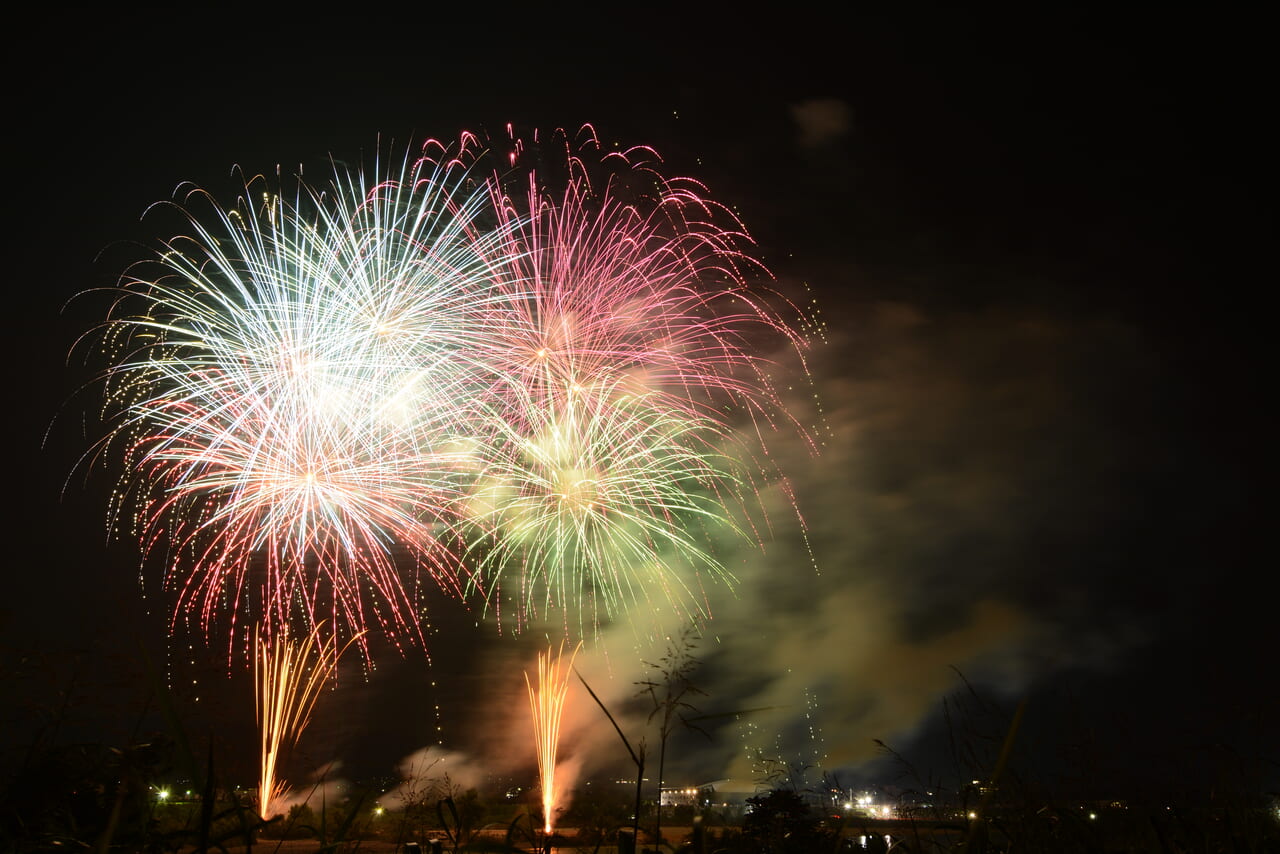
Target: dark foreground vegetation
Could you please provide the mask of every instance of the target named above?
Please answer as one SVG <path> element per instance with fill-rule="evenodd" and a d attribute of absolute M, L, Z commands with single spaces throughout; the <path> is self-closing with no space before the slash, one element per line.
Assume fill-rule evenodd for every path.
<path fill-rule="evenodd" d="M 888 820 L 838 806 L 827 791 L 797 787 L 794 779 L 774 778 L 759 793 L 732 807 L 716 802 L 712 790 L 701 792 L 698 803 L 658 808 L 646 799 L 636 820 L 629 792 L 579 790 L 557 823 L 561 829 L 550 839 L 543 837 L 536 799 L 527 792 L 513 800 L 509 792 L 460 789 L 443 776 L 409 781 L 408 796 L 393 808 L 378 802 L 378 792 L 356 790 L 339 798 L 314 792 L 309 802 L 267 822 L 258 817 L 251 793 L 219 789 L 208 775 L 202 791 L 173 791 L 175 744 L 157 740 L 120 749 L 75 745 L 42 751 L 7 785 L 0 800 L 0 851 L 133 852 L 423 852 L 591 852 L 595 854 L 662 852 L 805 854 L 813 852 L 1280 852 L 1280 812 L 1266 799 L 1157 808 L 1120 803 L 1056 804 L 1030 798 L 1032 788 L 967 787 L 948 800 L 926 803 L 906 792 Z"/>
<path fill-rule="evenodd" d="M 115 746 L 82 743 L 66 737 L 67 703 L 42 709 L 31 738 L 10 748 L 0 769 L 0 853 L 57 852 L 140 854 L 394 852 L 401 854 L 488 852 L 627 854 L 690 852 L 697 854 L 813 854 L 860 851 L 924 854 L 1051 854 L 1151 852 L 1162 854 L 1280 854 L 1280 796 L 1240 765 L 1234 776 L 1184 798 L 1140 789 L 1067 795 L 1019 767 L 1017 745 L 1023 709 L 996 715 L 971 689 L 945 701 L 955 765 L 947 774 L 919 770 L 884 744 L 884 756 L 896 769 L 896 781 L 876 794 L 877 807 L 854 801 L 852 788 L 817 770 L 762 758 L 755 794 L 735 801 L 708 785 L 679 805 L 660 805 L 654 780 L 662 779 L 669 741 L 677 729 L 698 730 L 690 643 L 682 638 L 650 671 L 637 694 L 649 714 L 651 743 L 629 737 L 607 708 L 600 706 L 636 771 L 632 785 L 582 785 L 556 819 L 556 834 L 545 837 L 537 788 L 494 783 L 485 790 L 460 786 L 431 767 L 414 770 L 410 778 L 352 787 L 337 794 L 322 785 L 293 793 L 298 803 L 285 814 L 262 820 L 254 792 L 229 786 L 214 738 L 192 740 L 173 709 L 175 704 L 164 688 L 156 689 L 168 728 Z"/>

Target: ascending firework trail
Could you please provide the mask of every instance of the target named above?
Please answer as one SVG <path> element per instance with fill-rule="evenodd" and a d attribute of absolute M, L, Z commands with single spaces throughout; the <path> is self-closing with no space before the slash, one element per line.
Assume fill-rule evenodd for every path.
<path fill-rule="evenodd" d="M 550 647 L 545 654 L 538 653 L 538 678 L 536 687 L 526 674 L 532 717 L 541 787 L 541 801 L 543 809 L 543 832 L 547 837 L 553 832 L 555 811 L 562 795 L 556 784 L 556 765 L 562 714 L 570 677 L 578 648 L 574 648 L 566 663 L 564 659 L 564 643 L 554 655 Z"/>

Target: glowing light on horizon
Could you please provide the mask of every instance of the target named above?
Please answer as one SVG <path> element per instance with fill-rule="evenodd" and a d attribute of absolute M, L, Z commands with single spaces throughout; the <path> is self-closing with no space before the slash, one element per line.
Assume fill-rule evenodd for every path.
<path fill-rule="evenodd" d="M 525 676 L 530 701 L 541 786 L 541 797 L 544 819 L 544 833 L 550 835 L 553 831 L 555 811 L 561 795 L 556 783 L 556 765 L 562 715 L 573 663 L 581 643 L 576 646 L 566 662 L 564 658 L 564 642 L 554 656 L 550 647 L 545 654 L 538 653 L 538 678 L 536 688 L 526 672 Z"/>

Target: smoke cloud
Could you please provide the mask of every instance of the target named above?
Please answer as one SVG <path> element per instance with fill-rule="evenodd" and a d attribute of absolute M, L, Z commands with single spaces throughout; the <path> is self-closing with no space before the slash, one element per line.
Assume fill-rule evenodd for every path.
<path fill-rule="evenodd" d="M 762 550 L 740 542 L 727 558 L 736 583 L 707 587 L 712 617 L 688 652 L 696 661 L 685 713 L 697 727 L 676 727 L 668 746 L 664 779 L 670 785 L 716 782 L 719 789 L 751 789 L 773 763 L 833 772 L 860 768 L 884 755 L 876 740 L 909 746 L 962 680 L 1004 697 L 1016 697 L 1069 668 L 1107 669 L 1144 645 L 1153 631 L 1122 595 L 1100 601 L 1098 579 L 1115 567 L 1085 559 L 1114 528 L 1125 525 L 1123 492 L 1138 492 L 1143 472 L 1159 465 L 1159 445 L 1122 444 L 1111 432 L 1112 420 L 1146 417 L 1142 398 L 1129 393 L 1151 383 L 1157 364 L 1136 330 L 1112 318 L 1055 314 L 1029 307 L 955 311 L 927 310 L 902 301 L 865 304 L 842 324 L 850 332 L 815 349 L 810 358 L 822 409 L 817 454 L 803 438 L 778 434 L 770 451 L 789 481 L 765 486 L 762 494 L 770 528 Z M 636 614 L 616 621 L 579 651 L 562 724 L 560 783 L 570 788 L 580 775 L 635 773 L 626 742 L 645 757 L 647 778 L 655 780 L 660 739 L 639 682 L 661 676 L 656 664 L 687 622 L 646 602 Z M 524 672 L 536 676 L 536 655 L 560 636 L 551 626 L 481 644 L 475 672 L 497 675 L 468 703 L 467 753 L 417 754 L 416 763 L 434 757 L 460 780 L 478 780 L 471 768 L 533 780 L 536 769 Z M 817 415 L 809 387 L 795 384 L 796 412 Z"/>

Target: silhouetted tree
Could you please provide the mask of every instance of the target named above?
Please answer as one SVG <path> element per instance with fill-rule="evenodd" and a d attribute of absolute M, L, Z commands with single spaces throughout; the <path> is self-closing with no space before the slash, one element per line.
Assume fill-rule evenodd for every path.
<path fill-rule="evenodd" d="M 676 639 L 668 639 L 667 651 L 657 663 L 644 662 L 654 677 L 638 683 L 641 687 L 640 695 L 649 697 L 653 705 L 647 722 L 659 721 L 659 739 L 657 816 L 655 830 L 655 845 L 661 846 L 661 796 L 667 743 L 677 723 L 706 735 L 705 731 L 694 724 L 687 715 L 698 711 L 686 698 L 692 695 L 705 695 L 690 681 L 697 662 L 693 655 L 698 635 L 696 627 L 690 624 L 684 628 Z"/>
<path fill-rule="evenodd" d="M 742 833 L 751 850 L 773 854 L 799 854 L 830 849 L 833 843 L 832 834 L 821 827 L 820 820 L 804 797 L 798 792 L 789 788 L 777 788 L 747 799 L 749 810 L 743 818 Z"/>

